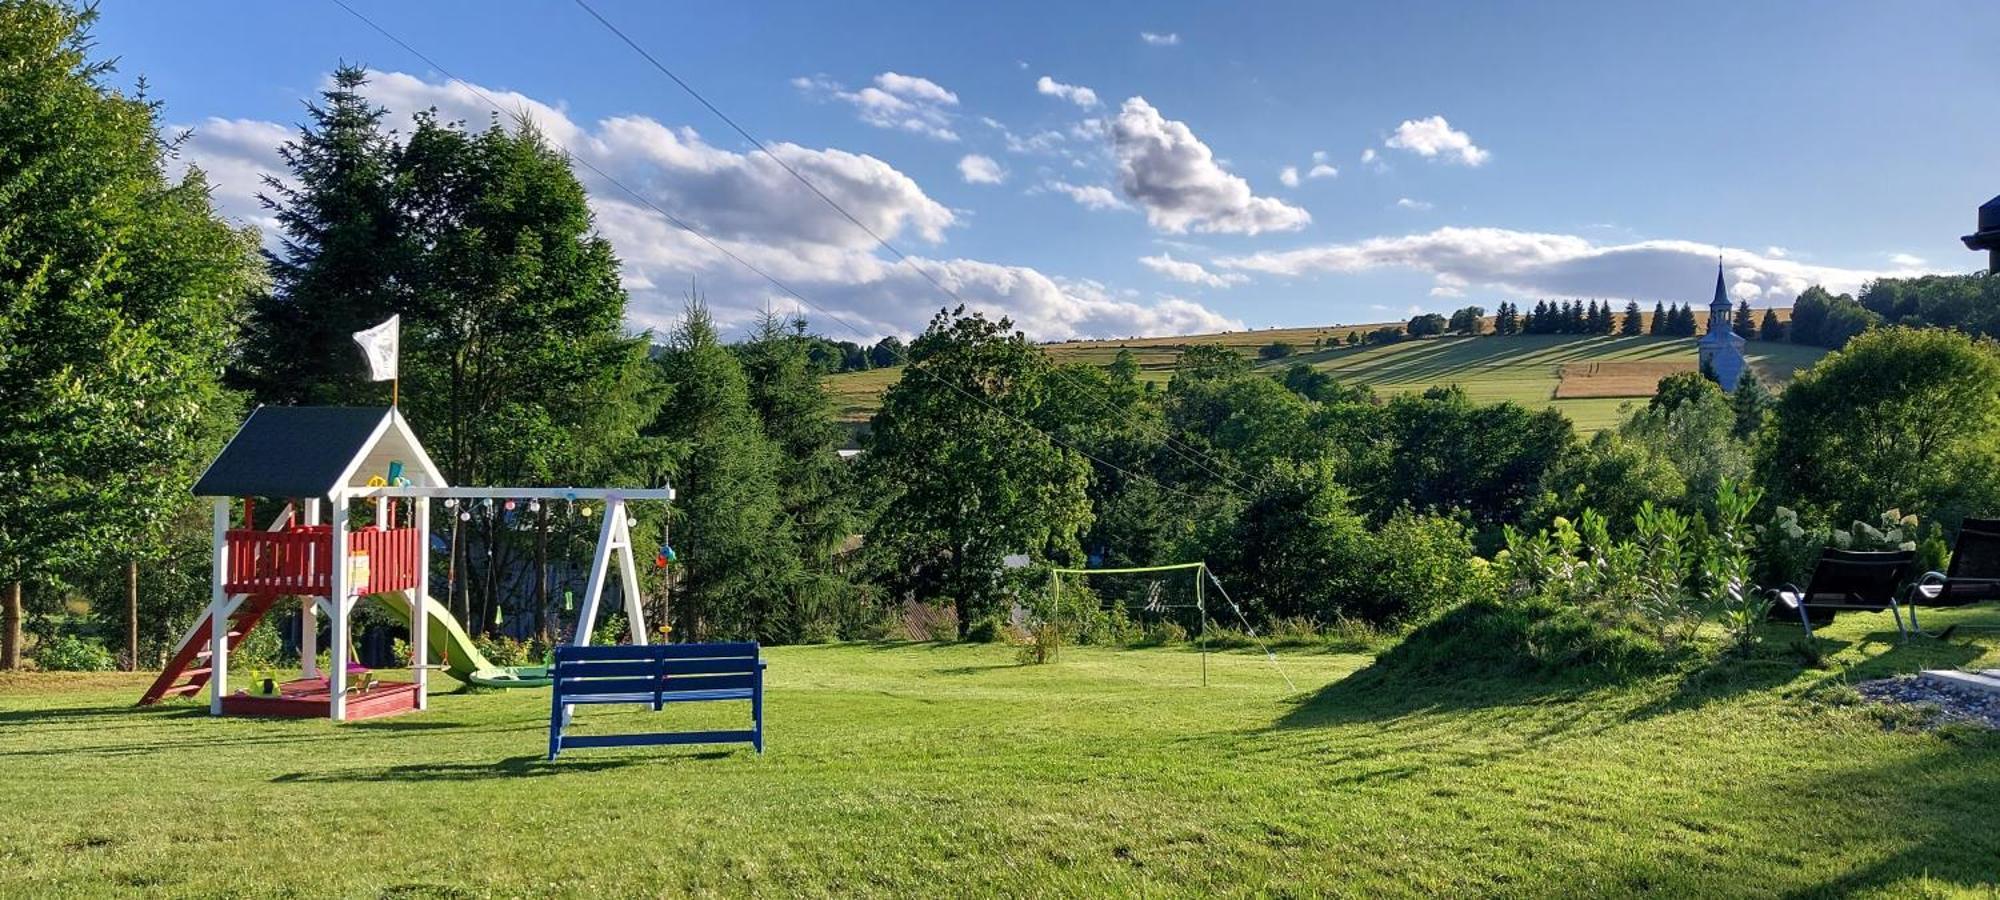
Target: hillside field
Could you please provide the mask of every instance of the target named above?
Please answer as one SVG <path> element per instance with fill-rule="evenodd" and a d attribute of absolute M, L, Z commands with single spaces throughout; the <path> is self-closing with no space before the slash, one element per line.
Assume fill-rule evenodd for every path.
<path fill-rule="evenodd" d="M 1590 433 L 1616 425 L 1626 404 L 1651 394 L 1657 371 L 1696 367 L 1694 340 L 1677 338 L 1540 335 L 1427 338 L 1383 346 L 1347 346 L 1311 351 L 1315 339 L 1340 338 L 1351 330 L 1368 331 L 1379 325 L 1268 330 L 1210 335 L 1047 344 L 1046 351 L 1054 360 L 1108 365 L 1122 349 L 1131 349 L 1139 359 L 1143 378 L 1165 384 L 1182 349 L 1195 344 L 1221 343 L 1256 359 L 1259 349 L 1276 341 L 1287 341 L 1304 352 L 1258 365 L 1274 372 L 1302 361 L 1328 371 L 1345 382 L 1368 384 L 1384 395 L 1421 390 L 1435 385 L 1460 384 L 1478 402 L 1515 401 L 1531 407 L 1553 406 L 1565 412 L 1582 432 Z M 828 381 L 843 420 L 864 422 L 878 406 L 881 393 L 900 376 L 900 366 L 833 376 Z M 1745 349 L 1754 369 L 1769 384 L 1778 388 L 1826 353 L 1822 348 L 1751 340 Z M 1587 372 L 1590 363 L 1643 363 L 1594 387 L 1574 387 L 1557 398 L 1566 365 L 1575 376 Z M 1620 374 L 1615 366 L 1599 375 Z"/>
<path fill-rule="evenodd" d="M 488 897 L 493 896 L 1437 896 L 1940 896 L 1993 890 L 2000 835 L 1991 825 L 2000 790 L 1993 732 L 1915 727 L 1923 717 L 1862 703 L 1847 683 L 1921 668 L 2000 665 L 1990 641 L 1898 640 L 1887 614 L 1849 614 L 1822 632 L 1830 665 L 1805 669 L 1785 647 L 1798 627 L 1772 624 L 1764 652 L 1615 688 L 1499 677 L 1448 681 L 1382 678 L 1369 655 L 1295 648 L 1277 655 L 1296 690 L 1255 650 L 1209 654 L 1207 688 L 1192 648 L 1068 648 L 1052 665 L 1021 666 L 1009 645 L 879 643 L 770 648 L 766 754 L 735 746 L 574 751 L 545 763 L 548 691 L 469 691 L 442 677 L 430 712 L 336 726 L 324 720 L 210 719 L 203 703 L 132 707 L 149 674 L 0 673 L 0 795 L 9 798 L 0 844 L 0 896 Z M 579 710 L 583 733 L 722 725 L 746 715 L 739 703 Z M 1993 617 L 1989 608 L 1939 612 L 1931 626 Z"/>

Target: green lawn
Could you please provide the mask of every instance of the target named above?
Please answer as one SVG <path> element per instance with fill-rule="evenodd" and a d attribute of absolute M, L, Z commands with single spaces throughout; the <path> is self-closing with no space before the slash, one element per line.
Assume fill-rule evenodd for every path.
<path fill-rule="evenodd" d="M 1006 646 L 853 644 L 771 650 L 768 754 L 700 749 L 576 751 L 544 764 L 546 693 L 441 693 L 430 713 L 337 727 L 322 721 L 212 720 L 196 705 L 132 709 L 142 676 L 29 674 L 0 679 L 1 896 L 151 894 L 342 897 L 749 894 L 1450 894 L 1623 895 L 1642 890 L 1701 895 L 1908 894 L 1992 886 L 2000 853 L 2000 740 L 1985 732 L 1890 727 L 1904 720 L 1852 702 L 1843 682 L 1928 665 L 1994 663 L 1993 646 L 1917 639 L 1898 647 L 1885 616 L 1854 616 L 1827 630 L 1834 667 L 1805 670 L 1786 652 L 1623 688 L 1576 691 L 1536 682 L 1385 684 L 1362 655 L 1282 654 L 1294 694 L 1259 653 L 1212 655 L 1209 687 L 1199 687 L 1199 657 L 1185 650 L 1071 650 L 1053 666 L 1019 667 Z M 658 721 L 646 711 L 582 710 L 578 722 L 600 730 Z M 681 725 L 740 712 L 712 703 L 663 715 Z"/>
<path fill-rule="evenodd" d="M 1631 360 L 1696 362 L 1691 338 L 1534 336 L 1434 338 L 1382 346 L 1357 346 L 1309 352 L 1261 365 L 1275 371 L 1301 361 L 1332 372 L 1343 381 L 1368 384 L 1384 395 L 1421 390 L 1436 385 L 1459 384 L 1480 402 L 1515 401 L 1534 408 L 1553 406 L 1563 410 L 1582 432 L 1590 433 L 1615 426 L 1637 400 L 1626 398 L 1553 399 L 1562 365 L 1570 363 Z M 1143 378 L 1163 383 L 1170 377 L 1182 343 L 1217 340 L 1251 355 L 1277 335 L 1307 350 L 1314 336 L 1339 336 L 1345 329 L 1298 329 L 1281 332 L 1243 332 L 1219 336 L 1053 344 L 1047 350 L 1059 362 L 1083 361 L 1108 365 L 1120 349 L 1132 349 L 1138 357 Z M 878 407 L 880 394 L 900 376 L 900 366 L 886 369 L 830 376 L 828 383 L 842 418 L 862 422 Z M 1771 384 L 1781 385 L 1826 352 L 1817 347 L 1750 341 L 1745 348 L 1753 367 Z"/>

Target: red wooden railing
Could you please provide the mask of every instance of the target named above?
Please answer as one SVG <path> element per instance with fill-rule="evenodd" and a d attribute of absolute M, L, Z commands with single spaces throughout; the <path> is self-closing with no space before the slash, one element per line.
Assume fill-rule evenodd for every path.
<path fill-rule="evenodd" d="M 225 591 L 232 593 L 326 596 L 330 590 L 331 526 L 295 526 L 279 532 L 237 529 L 227 532 L 228 564 Z M 415 528 L 381 530 L 369 528 L 350 533 L 349 547 L 351 556 L 367 555 L 369 562 L 366 583 L 348 586 L 353 593 L 365 595 L 416 587 L 420 581 L 417 565 L 420 536 Z"/>

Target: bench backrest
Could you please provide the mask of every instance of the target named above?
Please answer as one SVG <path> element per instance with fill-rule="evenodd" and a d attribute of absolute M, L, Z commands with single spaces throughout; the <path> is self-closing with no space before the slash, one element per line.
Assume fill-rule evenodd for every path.
<path fill-rule="evenodd" d="M 1953 578 L 2000 579 L 2000 520 L 1969 518 L 1964 519 L 1954 545 L 1947 576 Z"/>
<path fill-rule="evenodd" d="M 551 673 L 555 692 L 561 696 L 575 696 L 654 693 L 687 690 L 736 689 L 753 687 L 758 673 L 759 644 L 752 642 L 732 643 L 624 645 L 612 646 L 558 646 L 555 651 L 555 665 Z"/>
<path fill-rule="evenodd" d="M 1886 609 L 1910 577 L 1915 558 L 1915 551 L 1854 551 L 1826 549 L 1818 561 L 1806 590 L 1808 604 L 1817 602 L 1836 603 L 1865 608 Z"/>

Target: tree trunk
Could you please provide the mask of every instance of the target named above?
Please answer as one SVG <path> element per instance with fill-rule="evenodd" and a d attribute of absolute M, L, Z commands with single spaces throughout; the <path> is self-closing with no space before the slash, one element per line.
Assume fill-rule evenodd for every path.
<path fill-rule="evenodd" d="M 0 669 L 11 670 L 21 668 L 23 603 L 21 582 L 16 581 L 11 584 L 0 621 Z"/>
<path fill-rule="evenodd" d="M 139 647 L 139 581 L 138 560 L 128 560 L 126 592 L 126 671 L 136 671 L 140 668 L 138 659 Z"/>

